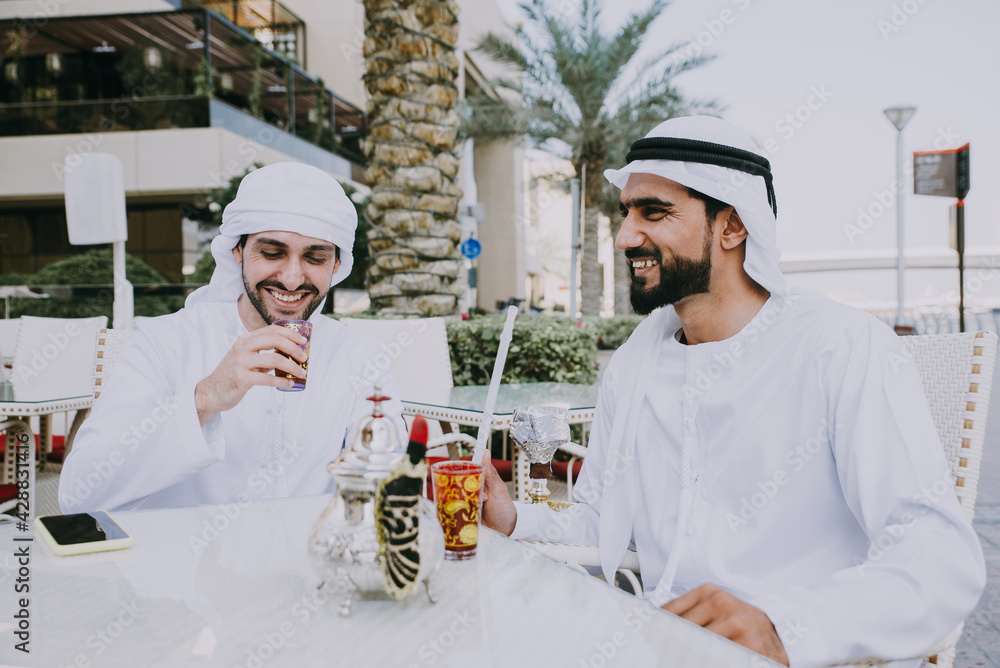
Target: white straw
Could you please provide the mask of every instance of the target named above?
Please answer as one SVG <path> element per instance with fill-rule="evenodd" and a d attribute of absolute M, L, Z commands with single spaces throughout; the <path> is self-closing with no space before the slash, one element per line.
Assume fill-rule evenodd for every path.
<path fill-rule="evenodd" d="M 515 319 L 519 309 L 515 306 L 509 306 L 507 316 L 500 340 L 499 347 L 492 375 L 480 426 L 477 436 L 477 442 L 472 458 L 473 462 L 482 463 L 490 434 L 494 408 L 509 346 L 512 338 L 512 332 Z"/>

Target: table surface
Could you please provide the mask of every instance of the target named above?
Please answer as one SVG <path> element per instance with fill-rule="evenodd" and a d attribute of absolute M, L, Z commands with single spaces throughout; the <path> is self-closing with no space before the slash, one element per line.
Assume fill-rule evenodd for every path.
<path fill-rule="evenodd" d="M 34 401 L 17 401 L 12 394 L 6 394 L 0 393 L 0 415 L 16 416 L 21 415 L 36 415 L 82 409 L 91 407 L 93 403 L 93 396 L 89 395 Z"/>
<path fill-rule="evenodd" d="M 567 408 L 572 413 L 589 413 L 591 418 L 598 396 L 599 384 L 535 383 L 503 384 L 499 387 L 493 416 L 510 416 L 515 408 L 531 405 L 552 405 Z M 421 407 L 469 413 L 482 413 L 486 402 L 488 385 L 455 387 L 445 390 L 427 390 L 415 396 L 404 396 L 402 400 L 408 412 L 419 412 Z"/>
<path fill-rule="evenodd" d="M 527 546 L 484 529 L 478 557 L 466 562 L 444 562 L 434 577 L 439 602 L 431 604 L 422 592 L 401 602 L 358 601 L 350 618 L 339 616 L 335 599 L 324 592 L 306 557 L 307 534 L 331 498 L 324 496 L 182 509 L 118 512 L 113 515 L 134 538 L 134 547 L 123 551 L 65 557 L 54 556 L 37 536 L 30 546 L 30 656 L 13 650 L 13 588 L 17 566 L 13 556 L 14 536 L 25 536 L 11 524 L 0 524 L 0 609 L 0 664 L 51 666 L 268 666 L 546 666 L 777 666 L 750 651 L 546 557 Z"/>

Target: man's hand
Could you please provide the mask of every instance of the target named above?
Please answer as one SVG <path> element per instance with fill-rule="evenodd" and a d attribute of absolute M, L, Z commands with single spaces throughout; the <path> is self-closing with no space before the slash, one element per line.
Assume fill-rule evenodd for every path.
<path fill-rule="evenodd" d="M 482 494 L 483 499 L 482 522 L 488 527 L 508 536 L 512 533 L 516 524 L 517 516 L 516 509 L 505 484 L 492 464 L 490 454 L 487 450 L 483 457 L 485 482 Z"/>
<path fill-rule="evenodd" d="M 307 340 L 293 330 L 274 325 L 269 325 L 240 336 L 214 371 L 195 387 L 195 401 L 201 426 L 205 424 L 218 413 L 233 408 L 240 402 L 251 387 L 257 385 L 288 388 L 294 384 L 292 380 L 271 375 L 271 371 L 276 369 L 298 376 L 303 372 L 299 365 L 276 352 L 261 353 L 265 350 L 279 350 L 290 355 L 298 362 L 304 362 L 308 356 L 298 347 Z"/>
<path fill-rule="evenodd" d="M 745 602 L 711 583 L 706 583 L 662 606 L 666 610 L 787 666 L 789 662 L 782 643 L 772 623 L 763 611 Z"/>

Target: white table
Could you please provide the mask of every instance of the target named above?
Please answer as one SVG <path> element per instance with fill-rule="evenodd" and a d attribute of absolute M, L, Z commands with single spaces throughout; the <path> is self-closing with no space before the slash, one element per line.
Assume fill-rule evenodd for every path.
<path fill-rule="evenodd" d="M 466 668 L 548 666 L 776 666 L 744 648 L 551 560 L 526 546 L 484 529 L 477 558 L 467 562 L 445 562 L 435 577 L 439 602 L 431 604 L 422 592 L 402 602 L 358 601 L 350 617 L 340 617 L 337 602 L 323 593 L 306 557 L 307 536 L 330 497 L 308 497 L 228 506 L 115 513 L 117 520 L 134 536 L 134 546 L 126 551 L 68 557 L 55 557 L 37 540 L 31 544 L 31 658 L 12 650 L 13 571 L 0 576 L 0 664 L 51 666 L 162 666 L 369 667 L 450 666 Z M 17 570 L 12 558 L 16 528 L 0 524 L 0 550 L 5 568 Z"/>
<path fill-rule="evenodd" d="M 71 447 L 73 438 L 80 425 L 87 415 L 93 403 L 93 397 L 89 395 L 40 401 L 18 401 L 9 388 L 9 383 L 4 383 L 0 390 L 0 420 L 14 420 L 23 424 L 23 428 L 31 436 L 31 432 L 28 420 L 32 417 L 39 416 L 39 463 L 44 466 L 47 454 L 51 451 L 52 443 L 51 416 L 57 412 L 77 411 L 72 427 L 66 437 L 66 453 Z M 5 460 L 5 464 L 0 475 L 0 484 L 12 481 L 9 463 Z"/>
<path fill-rule="evenodd" d="M 546 383 L 522 383 L 504 384 L 500 386 L 491 423 L 492 429 L 505 431 L 509 428 L 514 408 L 532 405 L 551 405 L 562 406 L 568 409 L 569 423 L 587 425 L 593 421 L 599 384 Z M 488 385 L 453 387 L 446 391 L 428 391 L 415 396 L 402 396 L 404 414 L 413 415 L 420 413 L 427 417 L 468 426 L 479 426 L 487 397 Z"/>

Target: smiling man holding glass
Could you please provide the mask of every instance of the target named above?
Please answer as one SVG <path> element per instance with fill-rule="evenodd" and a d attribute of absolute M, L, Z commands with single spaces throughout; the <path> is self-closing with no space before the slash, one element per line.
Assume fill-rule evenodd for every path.
<path fill-rule="evenodd" d="M 930 649 L 973 610 L 985 584 L 985 564 L 976 534 L 962 514 L 914 363 L 902 354 L 897 336 L 876 318 L 813 293 L 789 289 L 779 269 L 776 236 L 777 207 L 769 164 L 746 134 L 718 118 L 692 117 L 667 120 L 633 145 L 625 167 L 604 174 L 621 192 L 622 226 L 615 243 L 631 262 L 633 307 L 641 314 L 663 307 L 644 321 L 611 360 L 603 379 L 587 456 L 574 492 L 578 503 L 558 514 L 543 506 L 514 505 L 492 466 L 488 466 L 483 523 L 515 538 L 599 546 L 602 568 L 609 582 L 629 545 L 638 551 L 646 597 L 657 605 L 789 666 L 815 666 L 864 657 L 916 657 Z"/>
<path fill-rule="evenodd" d="M 323 171 L 299 163 L 278 163 L 250 173 L 242 181 L 236 198 L 225 210 L 220 233 L 211 244 L 216 267 L 210 284 L 192 293 L 182 311 L 142 322 L 123 349 L 104 391 L 81 429 L 60 478 L 59 501 L 63 512 L 179 506 L 325 493 L 333 489 L 326 465 L 354 440 L 360 419 L 370 412 L 374 383 L 392 398 L 384 407 L 404 434 L 398 390 L 390 371 L 375 379 L 364 372 L 364 363 L 382 352 L 382 345 L 318 313 L 329 289 L 350 275 L 357 211 L 340 185 Z"/>

